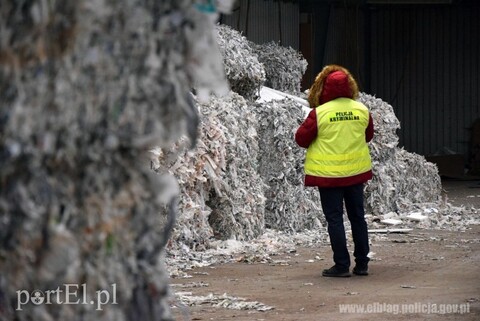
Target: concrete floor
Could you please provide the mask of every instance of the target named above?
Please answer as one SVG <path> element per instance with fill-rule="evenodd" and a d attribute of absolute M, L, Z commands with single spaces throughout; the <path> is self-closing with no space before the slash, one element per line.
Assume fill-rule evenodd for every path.
<path fill-rule="evenodd" d="M 466 179 L 462 180 L 454 179 L 442 179 L 442 186 L 448 202 L 453 205 L 458 206 L 473 207 L 480 210 L 480 180 L 473 180 Z"/>

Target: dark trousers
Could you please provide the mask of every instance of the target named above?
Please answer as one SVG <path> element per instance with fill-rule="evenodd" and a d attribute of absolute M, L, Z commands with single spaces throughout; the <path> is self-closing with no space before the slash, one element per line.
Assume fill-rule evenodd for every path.
<path fill-rule="evenodd" d="M 356 263 L 360 265 L 368 263 L 369 259 L 367 255 L 369 251 L 368 230 L 364 215 L 363 192 L 363 183 L 356 185 L 344 187 L 319 188 L 321 199 L 322 208 L 326 218 L 331 245 L 333 252 L 333 259 L 336 265 L 342 269 L 349 269 L 350 265 L 350 256 L 347 247 L 343 218 L 344 201 L 348 218 L 351 224 L 352 233 L 354 244 L 354 255 Z"/>

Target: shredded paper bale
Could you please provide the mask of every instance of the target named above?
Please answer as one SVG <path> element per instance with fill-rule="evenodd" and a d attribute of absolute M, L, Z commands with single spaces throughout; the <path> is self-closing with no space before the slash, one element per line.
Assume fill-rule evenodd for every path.
<path fill-rule="evenodd" d="M 136 1 L 3 1 L 0 7 L 0 138 L 0 320 L 152 320 L 170 320 L 167 276 L 161 255 L 174 221 L 176 199 L 179 188 L 170 176 L 156 174 L 150 169 L 146 152 L 153 146 L 168 146 L 183 135 L 188 137 L 190 147 L 196 142 L 198 119 L 197 110 L 189 93 L 193 81 L 201 93 L 224 92 L 227 87 L 217 47 L 208 45 L 215 43 L 212 20 L 195 7 L 192 0 Z M 86 302 L 79 304 L 65 304 L 65 284 L 85 285 Z M 110 300 L 108 307 L 98 310 L 98 291 L 109 291 Z M 47 292 L 58 289 L 64 293 L 48 304 L 38 304 Z M 202 80 L 202 74 L 209 74 L 208 81 Z"/>
<path fill-rule="evenodd" d="M 263 104 L 248 104 L 244 98 L 232 92 L 230 96 L 220 98 L 212 97 L 209 103 L 199 105 L 201 124 L 196 151 L 185 150 L 181 144 L 171 151 L 165 152 L 158 149 L 153 151 L 155 156 L 154 167 L 157 171 L 167 171 L 178 178 L 182 193 L 180 208 L 181 214 L 175 227 L 172 248 L 179 248 L 180 244 L 192 249 L 205 249 L 209 247 L 209 242 L 212 238 L 221 239 L 250 240 L 262 234 L 265 228 L 272 228 L 292 232 L 320 228 L 322 218 L 318 190 L 305 188 L 303 184 L 303 160 L 304 151 L 296 146 L 293 137 L 295 131 L 303 119 L 302 107 L 290 100 L 274 101 Z"/>
<path fill-rule="evenodd" d="M 325 222 L 321 208 L 319 193 L 317 189 L 305 187 L 303 181 L 303 166 L 304 150 L 297 146 L 294 139 L 295 132 L 305 117 L 301 106 L 289 99 L 283 100 L 273 100 L 262 104 L 258 103 L 254 106 L 254 110 L 259 120 L 259 143 L 261 150 L 259 157 L 259 171 L 267 187 L 265 191 L 266 202 L 265 207 L 265 221 L 267 227 L 292 232 L 300 231 L 306 229 L 316 229 L 322 226 L 321 220 Z"/>
<path fill-rule="evenodd" d="M 400 128 L 400 124 L 394 113 L 392 106 L 378 98 L 361 92 L 359 100 L 368 107 L 374 120 L 375 134 L 370 146 L 373 164 L 374 178 L 365 186 L 365 200 L 366 212 L 373 215 L 372 226 L 377 227 L 377 222 L 387 219 L 394 219 L 399 225 L 422 228 L 440 228 L 463 229 L 470 224 L 479 224 L 479 220 L 475 218 L 478 213 L 478 209 L 452 206 L 442 198 L 442 190 L 441 179 L 436 165 L 427 161 L 423 156 L 406 151 L 398 146 L 398 137 L 395 131 Z M 388 221 L 383 223 L 383 225 L 388 225 Z"/>
<path fill-rule="evenodd" d="M 155 149 L 154 154 L 158 154 L 158 159 L 154 166 L 159 170 L 167 170 L 178 178 L 182 190 L 181 213 L 172 239 L 192 249 L 200 245 L 204 250 L 208 245 L 209 238 L 247 240 L 261 235 L 264 230 L 264 185 L 258 171 L 258 159 L 259 149 L 256 129 L 258 120 L 252 109 L 244 98 L 233 92 L 228 96 L 218 98 L 213 96 L 209 103 L 200 105 L 201 123 L 198 147 L 195 151 L 174 151 L 164 154 Z M 169 153 L 183 153 L 174 163 L 168 162 Z"/>
<path fill-rule="evenodd" d="M 252 47 L 258 56 L 258 61 L 264 65 L 266 77 L 265 86 L 287 93 L 299 95 L 301 91 L 301 84 L 302 78 L 307 68 L 307 62 L 303 57 L 301 53 L 290 47 L 284 47 L 274 42 L 270 42 L 262 45 L 256 45 L 252 43 Z"/>
<path fill-rule="evenodd" d="M 232 90 L 239 94 L 248 100 L 253 100 L 258 97 L 258 92 L 265 81 L 265 68 L 259 61 L 249 41 L 237 31 L 225 25 L 217 25 L 217 39 L 224 61 L 226 75 L 229 83 Z"/>
<path fill-rule="evenodd" d="M 385 214 L 391 212 L 402 212 L 410 208 L 412 204 L 419 203 L 436 202 L 440 200 L 441 194 L 441 181 L 435 164 L 427 162 L 423 156 L 414 153 L 410 153 L 398 147 L 398 137 L 395 131 L 400 128 L 400 124 L 394 113 L 392 106 L 380 99 L 361 92 L 359 100 L 368 107 L 374 120 L 375 134 L 370 146 L 372 158 L 374 177 L 366 186 L 366 211 L 375 215 Z"/>

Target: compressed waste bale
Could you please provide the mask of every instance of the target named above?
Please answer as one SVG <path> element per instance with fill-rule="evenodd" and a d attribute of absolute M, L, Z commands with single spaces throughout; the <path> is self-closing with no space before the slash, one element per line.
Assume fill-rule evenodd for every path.
<path fill-rule="evenodd" d="M 262 234 L 264 230 L 264 186 L 258 172 L 258 158 L 259 148 L 256 130 L 257 118 L 245 99 L 232 91 L 231 94 L 220 98 L 214 97 L 207 103 L 199 105 L 201 124 L 199 132 L 198 148 L 187 152 L 181 145 L 166 154 L 154 149 L 154 153 L 158 158 L 154 165 L 157 170 L 167 170 L 178 179 L 182 193 L 181 201 L 179 206 L 181 214 L 174 230 L 172 239 L 179 244 L 172 244 L 172 248 L 177 248 L 183 245 L 193 249 L 207 249 L 211 238 L 224 239 L 249 240 Z M 169 161 L 171 154 L 179 154 L 173 163 Z"/>
<path fill-rule="evenodd" d="M 0 86 L 0 165 L 0 320 L 151 320 L 171 320 L 167 276 L 161 255 L 174 221 L 178 187 L 171 177 L 154 173 L 149 167 L 147 151 L 153 146 L 169 146 L 185 134 L 191 147 L 196 141 L 198 121 L 197 110 L 189 93 L 194 81 L 201 92 L 223 92 L 226 87 L 221 61 L 196 59 L 210 47 L 210 57 L 221 57 L 217 48 L 195 44 L 213 39 L 213 24 L 204 23 L 207 16 L 195 7 L 192 0 L 136 1 L 34 1 L 3 1 L 0 7 Z M 45 293 L 58 289 L 65 295 L 65 284 L 85 285 L 86 304 L 61 304 L 66 298 L 62 296 L 49 304 L 34 304 L 29 297 L 35 293 L 39 303 Z M 108 290 L 111 301 L 102 309 L 97 309 L 96 292 Z M 207 82 L 198 70 L 211 71 Z M 17 290 L 23 294 L 21 305 Z"/>
<path fill-rule="evenodd" d="M 177 177 L 181 190 L 180 216 L 173 234 L 173 241 L 169 249 L 178 249 L 184 246 L 195 250 L 208 249 L 211 238 L 224 239 L 249 240 L 262 234 L 265 228 L 271 228 L 292 232 L 321 227 L 323 219 L 318 190 L 303 187 L 303 160 L 304 151 L 296 147 L 293 136 L 296 129 L 303 118 L 302 107 L 288 99 L 252 105 L 236 93 L 220 98 L 212 97 L 209 103 L 199 104 L 201 123 L 197 148 L 193 151 L 187 151 L 181 144 L 167 153 L 157 149 L 153 151 L 157 158 L 153 167 L 160 171 L 168 171 Z"/>
<path fill-rule="evenodd" d="M 248 100 L 254 100 L 258 97 L 258 93 L 261 87 L 265 82 L 265 68 L 259 61 L 249 41 L 237 31 L 225 25 L 217 25 L 217 40 L 224 62 L 226 76 L 230 85 L 231 89 Z"/>
<path fill-rule="evenodd" d="M 215 114 L 225 128 L 226 148 L 226 162 L 224 178 L 224 182 L 227 189 L 222 195 L 215 194 L 216 197 L 212 198 L 210 205 L 214 210 L 209 219 L 215 230 L 226 238 L 233 238 L 239 240 L 247 240 L 261 235 L 264 230 L 264 186 L 258 171 L 258 158 L 259 148 L 256 130 L 257 120 L 254 113 L 243 97 L 233 93 L 230 97 L 214 100 L 210 111 L 205 110 L 201 112 Z M 224 217 L 233 216 L 232 222 L 239 228 L 233 229 L 231 225 L 224 225 Z"/>
<path fill-rule="evenodd" d="M 265 219 L 266 227 L 291 232 L 301 231 L 305 229 L 319 229 L 324 221 L 323 213 L 321 209 L 320 196 L 316 188 L 306 188 L 303 183 L 303 161 L 305 151 L 297 146 L 294 140 L 294 135 L 298 127 L 304 118 L 304 112 L 300 105 L 289 99 L 284 99 L 260 103 L 256 104 L 253 109 L 258 116 L 258 132 L 260 149 L 259 158 L 259 170 L 264 182 L 269 187 L 265 189 L 266 202 L 265 207 Z"/>
<path fill-rule="evenodd" d="M 365 189 L 366 211 L 376 215 L 380 215 L 392 212 L 402 212 L 416 203 L 436 202 L 440 200 L 441 190 L 441 180 L 435 164 L 427 162 L 423 156 L 408 152 L 398 147 L 398 137 L 395 131 L 400 128 L 400 123 L 394 113 L 392 106 L 380 99 L 362 92 L 358 100 L 368 107 L 374 120 L 375 134 L 369 145 L 372 158 L 374 176 L 372 180 L 368 182 Z"/>
<path fill-rule="evenodd" d="M 301 53 L 290 47 L 285 47 L 280 45 L 275 42 L 267 42 L 269 43 L 258 45 L 252 43 L 251 45 L 255 53 L 257 54 L 259 62 L 264 65 L 266 77 L 265 86 L 287 93 L 295 95 L 299 95 L 301 91 L 301 84 L 302 78 L 307 68 L 308 63 Z"/>

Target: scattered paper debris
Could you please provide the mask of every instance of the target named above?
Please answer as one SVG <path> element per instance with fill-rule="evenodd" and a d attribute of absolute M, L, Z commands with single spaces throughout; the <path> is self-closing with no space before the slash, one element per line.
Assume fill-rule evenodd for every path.
<path fill-rule="evenodd" d="M 428 217 L 428 216 L 422 214 L 418 212 L 413 212 L 406 216 L 406 218 L 407 218 L 414 221 L 419 221 L 417 222 L 423 221 L 429 218 Z"/>
<path fill-rule="evenodd" d="M 408 233 L 414 230 L 410 228 L 393 228 L 391 229 L 369 229 L 368 232 L 371 233 Z"/>
<path fill-rule="evenodd" d="M 402 224 L 402 220 L 397 219 L 393 219 L 392 218 L 388 219 L 384 219 L 380 221 L 382 223 L 388 225 L 395 225 Z"/>
<path fill-rule="evenodd" d="M 185 283 L 181 284 L 177 283 L 172 283 L 169 285 L 173 288 L 192 288 L 205 287 L 209 287 L 209 284 L 204 282 L 193 282 L 189 283 Z"/>
<path fill-rule="evenodd" d="M 214 307 L 230 309 L 237 310 L 242 310 L 269 311 L 275 309 L 273 306 L 266 305 L 257 301 L 248 301 L 244 298 L 239 297 L 231 296 L 225 293 L 221 295 L 218 295 L 211 293 L 205 296 L 196 296 L 189 292 L 177 292 L 176 295 L 178 300 L 184 304 L 188 306 L 203 306 L 208 305 Z"/>

